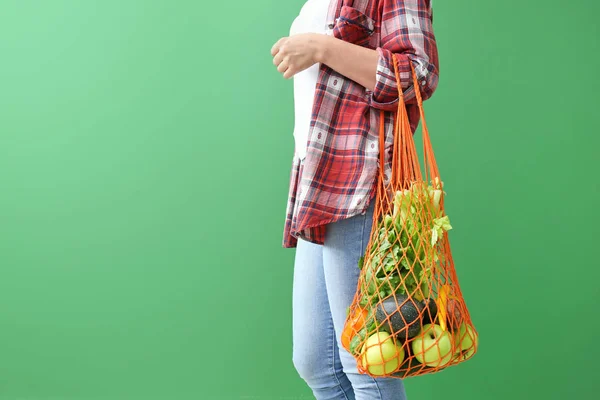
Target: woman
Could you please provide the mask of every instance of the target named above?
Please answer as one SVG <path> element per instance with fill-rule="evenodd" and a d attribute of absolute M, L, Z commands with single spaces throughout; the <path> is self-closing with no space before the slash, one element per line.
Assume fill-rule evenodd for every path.
<path fill-rule="evenodd" d="M 279 39 L 272 47 L 273 62 L 285 79 L 294 78 L 295 124 L 294 128 L 295 144 L 284 232 L 283 247 L 296 247 L 293 287 L 293 363 L 299 374 L 309 386 L 317 399 L 397 400 L 406 398 L 402 380 L 395 378 L 375 378 L 358 373 L 355 359 L 340 345 L 347 309 L 353 299 L 359 275 L 358 260 L 365 250 L 371 232 L 379 152 L 378 138 L 381 110 L 384 110 L 385 144 L 384 173 L 387 181 L 390 174 L 394 111 L 398 105 L 398 89 L 393 68 L 393 56 L 398 60 L 401 85 L 412 129 L 416 129 L 419 117 L 412 85 L 411 62 L 416 72 L 423 99 L 431 97 L 438 83 L 438 55 L 432 27 L 433 13 L 430 0 L 307 0 L 290 29 L 290 36 Z"/>

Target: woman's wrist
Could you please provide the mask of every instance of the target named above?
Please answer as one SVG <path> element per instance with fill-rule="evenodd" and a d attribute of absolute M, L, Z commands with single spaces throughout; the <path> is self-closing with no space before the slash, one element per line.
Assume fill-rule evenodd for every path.
<path fill-rule="evenodd" d="M 316 33 L 315 36 L 315 62 L 326 64 L 328 56 L 329 55 L 332 42 L 331 40 L 333 38 L 324 34 L 320 34 Z"/>

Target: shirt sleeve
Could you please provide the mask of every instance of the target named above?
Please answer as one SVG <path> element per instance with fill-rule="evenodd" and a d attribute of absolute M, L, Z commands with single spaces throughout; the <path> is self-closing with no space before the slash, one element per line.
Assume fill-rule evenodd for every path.
<path fill-rule="evenodd" d="M 412 63 L 416 73 L 420 87 L 422 99 L 426 100 L 432 95 L 438 85 L 439 67 L 437 47 L 432 25 L 433 11 L 429 0 L 383 0 L 381 31 L 381 44 L 375 49 L 378 53 L 378 62 L 376 74 L 376 85 L 369 97 L 370 105 L 376 108 L 386 110 L 396 110 L 398 100 L 398 91 L 393 63 L 393 57 L 397 57 L 401 86 L 406 104 L 416 103 L 410 64 Z"/>

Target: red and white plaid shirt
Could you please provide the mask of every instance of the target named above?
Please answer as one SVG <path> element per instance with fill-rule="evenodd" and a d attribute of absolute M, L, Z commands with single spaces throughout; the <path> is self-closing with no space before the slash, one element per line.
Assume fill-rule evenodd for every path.
<path fill-rule="evenodd" d="M 411 61 L 421 85 L 422 99 L 427 99 L 433 94 L 438 82 L 438 52 L 432 26 L 433 11 L 429 0 L 331 0 L 327 18 L 330 22 L 328 34 L 345 41 L 377 50 L 379 54 L 375 89 L 371 91 L 321 63 L 309 130 L 306 156 L 302 161 L 294 154 L 292 165 L 283 241 L 283 248 L 297 247 L 297 237 L 321 245 L 324 241 L 326 224 L 365 212 L 375 193 L 378 169 L 379 147 L 378 143 L 380 110 L 384 110 L 386 148 L 384 176 L 389 179 L 391 168 L 391 147 L 393 143 L 393 121 L 398 105 L 398 92 L 393 65 L 393 56 L 398 59 L 400 78 L 411 126 L 414 132 L 419 121 L 419 114 L 415 99 L 410 66 Z"/>

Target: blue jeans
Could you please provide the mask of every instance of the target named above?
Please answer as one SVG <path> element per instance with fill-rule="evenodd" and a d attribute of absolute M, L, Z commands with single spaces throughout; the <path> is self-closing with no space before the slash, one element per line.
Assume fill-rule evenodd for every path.
<path fill-rule="evenodd" d="M 317 400 L 406 400 L 406 395 L 402 380 L 395 378 L 374 378 L 368 375 L 358 373 L 355 358 L 341 346 L 341 333 L 344 326 L 347 308 L 352 302 L 356 289 L 359 275 L 358 260 L 364 252 L 369 239 L 372 223 L 375 199 L 373 198 L 365 215 L 359 215 L 329 224 L 327 227 L 324 245 L 317 245 L 299 238 L 296 250 L 293 283 L 293 364 L 302 379 L 308 384 Z"/>

